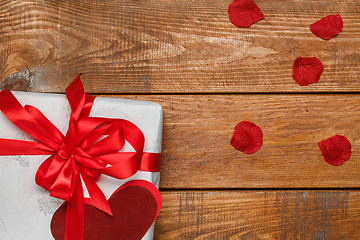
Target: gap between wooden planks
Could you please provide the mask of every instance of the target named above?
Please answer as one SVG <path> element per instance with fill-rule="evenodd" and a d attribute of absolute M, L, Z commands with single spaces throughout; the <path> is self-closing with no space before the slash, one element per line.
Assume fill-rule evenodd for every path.
<path fill-rule="evenodd" d="M 231 24 L 228 18 L 227 8 L 231 0 L 184 0 L 180 1 L 166 0 L 148 0 L 130 1 L 126 0 L 106 1 L 101 0 L 85 1 L 1 0 L 0 5 L 0 74 L 1 88 L 17 87 L 18 89 L 49 92 L 63 92 L 65 88 L 78 73 L 83 72 L 87 93 L 167 93 L 292 92 L 356 92 L 360 90 L 360 57 L 359 53 L 360 39 L 360 2 L 356 0 L 279 1 L 267 0 L 260 0 L 256 2 L 266 17 L 249 28 L 240 29 Z M 307 57 L 317 57 L 324 63 L 324 72 L 319 83 L 306 87 L 299 87 L 292 78 L 292 66 L 295 59 L 300 56 Z M 330 14 L 340 14 L 344 22 L 344 28 L 338 36 L 328 41 L 324 41 L 312 34 L 309 28 L 310 24 Z M 24 83 L 20 80 L 24 78 L 28 79 Z"/>
<path fill-rule="evenodd" d="M 360 188 L 360 155 L 359 151 L 360 141 L 360 95 L 354 94 L 327 94 L 323 95 L 315 94 L 265 94 L 259 95 L 247 94 L 245 95 L 132 95 L 110 96 L 140 100 L 149 100 L 162 104 L 164 112 L 163 149 L 160 188 L 165 189 L 179 189 L 280 188 Z M 262 148 L 256 153 L 248 155 L 233 148 L 229 142 L 233 133 L 233 129 L 237 123 L 244 120 L 248 120 L 254 122 L 262 128 L 264 136 L 264 143 Z M 336 134 L 344 135 L 349 139 L 352 145 L 352 157 L 341 166 L 336 167 L 326 164 L 316 143 Z"/>
<path fill-rule="evenodd" d="M 360 239 L 360 193 L 356 191 L 236 191 L 203 191 L 162 191 L 163 204 L 160 214 L 156 221 L 155 235 L 154 239 L 159 240 L 177 239 L 182 240 L 225 239 L 229 240 L 270 239 Z"/>

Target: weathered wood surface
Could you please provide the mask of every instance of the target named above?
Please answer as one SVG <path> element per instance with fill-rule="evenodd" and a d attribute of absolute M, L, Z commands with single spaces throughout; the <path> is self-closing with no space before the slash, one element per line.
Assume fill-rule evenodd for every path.
<path fill-rule="evenodd" d="M 164 108 L 164 133 L 161 183 L 163 206 L 156 224 L 155 239 L 233 239 L 360 239 L 360 152 L 360 94 L 272 94 L 214 95 L 205 93 L 273 93 L 360 92 L 360 0 L 278 0 L 256 0 L 266 18 L 246 29 L 238 29 L 228 21 L 227 8 L 231 0 L 92 0 L 67 1 L 63 0 L 0 0 L 0 89 L 46 92 L 61 92 L 78 73 L 82 72 L 87 93 L 108 94 L 133 93 L 161 93 L 166 95 L 135 95 L 111 96 L 159 102 Z M 242 120 L 253 121 L 264 130 L 264 145 L 256 154 L 248 155 L 234 149 L 229 143 L 235 125 Z M 346 135 L 352 144 L 353 157 L 342 166 L 334 167 L 325 163 L 316 142 L 336 134 Z M 297 86 L 292 77 L 292 64 L 298 56 L 316 56 L 324 63 L 324 72 L 319 83 L 304 87 Z M 314 36 L 309 29 L 310 24 L 330 14 L 340 14 L 344 22 L 343 31 L 335 38 L 325 41 Z M 339 188 L 340 191 L 320 190 L 269 190 L 268 188 L 290 189 L 295 188 Z M 181 95 L 183 93 L 204 93 L 204 95 Z M 229 190 L 248 188 L 260 190 Z M 342 188 L 356 188 L 357 190 L 340 190 Z M 180 93 L 180 95 L 167 95 L 165 93 Z M 218 191 L 210 189 L 226 189 Z"/>
<path fill-rule="evenodd" d="M 164 109 L 163 153 L 161 174 L 161 188 L 340 188 L 360 187 L 360 95 L 354 94 L 335 94 L 329 95 L 305 94 L 269 94 L 258 95 L 246 94 L 244 95 L 145 95 L 131 96 L 125 95 L 117 97 L 154 101 L 160 103 Z M 235 125 L 242 120 L 248 120 L 254 122 L 262 128 L 264 136 L 264 145 L 258 152 L 248 155 L 233 148 L 229 142 L 232 136 Z M 330 165 L 325 162 L 316 143 L 336 134 L 344 135 L 349 139 L 352 145 L 352 157 L 341 166 L 335 167 Z"/>
<path fill-rule="evenodd" d="M 269 191 L 262 192 L 254 191 L 187 191 L 173 192 L 166 191 L 161 194 L 164 200 L 162 209 L 156 223 L 155 240 L 201 240 L 206 239 L 223 240 L 274 239 L 280 240 L 284 239 L 311 239 L 318 240 L 337 239 L 360 239 L 360 193 L 356 191 Z"/>
<path fill-rule="evenodd" d="M 18 1 L 2 0 L 0 4 L 0 74 L 1 88 L 54 92 L 63 92 L 68 83 L 79 73 L 83 72 L 87 92 L 100 93 L 130 93 L 239 92 L 351 92 L 360 90 L 360 56 L 358 51 L 360 44 L 360 0 L 318 0 L 314 1 L 300 0 L 279 1 L 267 0 L 256 1 L 266 17 L 247 29 L 239 29 L 232 25 L 228 19 L 227 8 L 231 1 L 217 0 L 185 0 L 181 1 L 165 0 L 96 0 L 90 1 L 40 0 Z M 324 63 L 325 71 L 319 83 L 306 87 L 299 87 L 292 78 L 292 65 L 297 56 L 316 56 Z M 335 38 L 325 41 L 313 35 L 309 28 L 310 24 L 330 14 L 341 14 L 344 22 L 343 31 Z"/>

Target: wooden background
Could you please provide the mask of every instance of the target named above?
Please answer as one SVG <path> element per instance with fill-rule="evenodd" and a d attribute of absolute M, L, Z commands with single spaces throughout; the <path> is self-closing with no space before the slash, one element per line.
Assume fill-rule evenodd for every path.
<path fill-rule="evenodd" d="M 164 107 L 164 133 L 161 184 L 163 207 L 156 223 L 155 239 L 360 239 L 360 94 L 360 0 L 257 0 L 256 2 L 265 15 L 264 19 L 246 29 L 238 29 L 228 21 L 227 8 L 231 1 L 217 0 L 52 0 L 0 1 L 0 88 L 40 92 L 64 92 L 65 87 L 81 71 L 86 91 L 98 95 L 155 101 Z M 252 121 L 261 127 L 264 133 L 264 145 L 257 153 L 248 155 L 234 149 L 229 143 L 235 125 L 242 120 Z M 316 143 L 336 134 L 345 135 L 352 144 L 352 158 L 342 166 L 334 167 L 324 162 Z M 292 63 L 299 56 L 319 58 L 325 66 L 320 82 L 306 87 L 299 87 L 292 78 Z M 341 14 L 345 26 L 338 36 L 328 41 L 318 38 L 311 33 L 308 25 L 330 14 Z"/>

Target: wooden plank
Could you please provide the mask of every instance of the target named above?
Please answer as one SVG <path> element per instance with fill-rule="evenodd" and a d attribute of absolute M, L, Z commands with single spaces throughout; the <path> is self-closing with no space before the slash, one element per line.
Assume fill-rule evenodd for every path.
<path fill-rule="evenodd" d="M 173 191 L 169 192 L 162 192 L 163 206 L 156 222 L 155 239 L 160 240 L 176 239 L 187 240 L 214 239 L 218 240 L 253 239 L 325 239 L 360 239 L 360 195 L 359 191 L 267 191 L 263 192 L 257 191 L 248 192 L 244 191 Z"/>
<path fill-rule="evenodd" d="M 7 88 L 37 91 L 63 92 L 68 83 L 79 73 L 83 72 L 87 92 L 100 93 L 175 93 L 190 92 L 194 93 L 223 92 L 351 92 L 360 90 L 360 57 L 359 53 L 360 39 L 360 2 L 356 0 L 328 0 L 306 1 L 291 0 L 285 1 L 260 0 L 256 1 L 266 17 L 248 29 L 239 29 L 232 25 L 228 19 L 227 8 L 231 1 L 215 0 L 139 0 L 49 1 L 38 0 L 26 1 L 1 0 L 0 5 L 0 73 L 1 88 Z M 297 86 L 292 77 L 292 64 L 298 56 L 316 56 L 324 63 L 325 71 L 319 83 L 306 87 Z M 313 35 L 309 29 L 310 24 L 330 14 L 341 14 L 344 22 L 344 28 L 340 35 L 327 42 Z"/>
<path fill-rule="evenodd" d="M 119 97 L 143 100 L 150 100 L 160 103 L 164 109 L 163 155 L 162 161 L 161 188 L 317 188 L 329 188 L 360 187 L 360 114 L 360 95 L 348 94 L 319 95 L 309 94 L 269 95 L 265 94 L 259 95 L 246 94 L 244 95 L 143 95 L 133 96 L 125 95 Z M 264 136 L 264 143 L 262 148 L 256 153 L 248 155 L 233 148 L 229 142 L 232 136 L 235 125 L 242 120 L 252 121 L 262 128 Z M 316 143 L 336 134 L 344 135 L 349 139 L 352 145 L 352 157 L 346 163 L 339 167 L 331 166 L 325 162 Z"/>

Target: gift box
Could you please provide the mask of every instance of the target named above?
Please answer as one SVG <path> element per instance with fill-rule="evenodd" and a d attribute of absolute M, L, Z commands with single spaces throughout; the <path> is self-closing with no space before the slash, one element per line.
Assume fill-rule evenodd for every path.
<path fill-rule="evenodd" d="M 79 76 L 67 89 L 67 95 L 59 94 L 12 92 L 22 106 L 17 104 L 10 92 L 1 93 L 0 133 L 0 223 L 0 240 L 29 239 L 43 240 L 54 239 L 63 239 L 68 231 L 66 239 L 79 239 L 82 231 L 85 239 L 153 239 L 154 221 L 160 209 L 161 201 L 158 191 L 160 175 L 159 170 L 162 136 L 162 109 L 160 105 L 150 102 L 99 97 L 95 98 L 84 94 Z M 26 105 L 34 106 L 62 133 L 62 137 L 55 138 L 54 135 L 59 135 L 33 106 L 21 108 Z M 71 220 L 74 216 L 84 224 L 73 227 Z M 43 127 L 55 132 L 51 134 L 38 130 Z M 60 170 L 52 170 L 57 163 L 64 164 Z M 116 166 L 124 173 L 117 176 Z M 101 191 L 106 199 L 106 204 L 101 198 Z M 81 105 L 81 109 L 73 106 L 75 103 Z M 141 142 L 142 134 L 144 139 L 142 145 L 134 142 Z M 106 213 L 108 203 L 111 211 Z M 75 142 L 79 136 L 86 136 Z M 77 172 L 69 173 L 69 168 Z M 120 149 L 115 149 L 112 145 L 116 145 Z M 115 234 L 125 234 L 120 237 Z"/>

